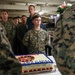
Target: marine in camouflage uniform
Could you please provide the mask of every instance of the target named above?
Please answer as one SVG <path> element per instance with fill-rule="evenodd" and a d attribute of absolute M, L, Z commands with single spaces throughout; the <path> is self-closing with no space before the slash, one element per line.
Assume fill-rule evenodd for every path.
<path fill-rule="evenodd" d="M 62 74 L 63 75 L 75 75 L 75 5 L 74 5 L 70 8 L 66 9 L 62 15 L 57 23 L 57 27 L 56 27 L 53 39 L 53 54 L 57 63 L 59 69 Z"/>
<path fill-rule="evenodd" d="M 33 28 L 26 33 L 26 35 L 24 35 L 23 42 L 24 45 L 28 48 L 29 48 L 29 53 L 37 53 L 41 52 L 45 53 L 45 45 L 46 45 L 48 41 L 48 37 L 47 32 L 40 27 L 41 23 L 41 16 L 39 14 L 35 14 L 32 18 L 32 21 L 34 25 L 34 28 Z"/>
<path fill-rule="evenodd" d="M 15 36 L 15 27 L 14 23 L 10 20 L 6 21 L 8 22 L 1 21 L 1 24 L 5 27 L 6 33 L 6 35 L 12 47 L 13 43 L 13 39 Z"/>
<path fill-rule="evenodd" d="M 48 40 L 48 36 L 46 31 L 42 29 L 39 30 L 39 31 L 32 29 L 31 30 L 27 32 L 23 39 L 23 44 L 27 47 L 29 48 L 29 53 L 36 53 L 41 52 L 45 53 L 45 45 L 47 44 Z"/>
<path fill-rule="evenodd" d="M 1 14 L 2 19 L 1 24 L 5 27 L 6 33 L 7 31 L 6 35 L 11 45 L 12 47 L 13 45 L 13 39 L 15 36 L 15 26 L 12 20 L 8 18 L 8 12 L 5 10 L 3 10 Z"/>
<path fill-rule="evenodd" d="M 0 75 L 21 75 L 21 67 L 22 69 L 21 65 L 15 57 L 13 52 L 12 51 L 10 44 L 8 40 L 5 35 L 4 30 L 3 24 L 2 26 L 0 23 Z"/>

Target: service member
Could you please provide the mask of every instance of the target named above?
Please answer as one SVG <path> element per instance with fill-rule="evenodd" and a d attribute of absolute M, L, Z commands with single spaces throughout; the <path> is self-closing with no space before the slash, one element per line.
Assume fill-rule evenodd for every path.
<path fill-rule="evenodd" d="M 47 44 L 48 40 L 48 36 L 47 31 L 46 31 L 40 27 L 41 23 L 41 16 L 37 14 L 33 16 L 35 17 L 32 18 L 32 23 L 33 21 L 34 27 L 32 29 L 27 32 L 23 39 L 23 44 L 29 49 L 29 53 L 37 53 L 41 52 L 45 53 L 45 45 Z"/>
<path fill-rule="evenodd" d="M 3 25 L 0 24 L 0 75 L 21 75 L 21 65 L 15 57 L 13 52 L 12 51 L 10 44 L 8 40 L 5 35 L 5 31 Z"/>
<path fill-rule="evenodd" d="M 53 46 L 54 50 L 53 48 L 53 54 L 55 58 L 59 69 L 62 74 L 63 75 L 75 75 L 75 6 L 74 4 L 71 8 L 67 9 L 66 10 L 61 16 L 58 22 L 57 21 L 57 26 L 55 30 L 53 41 Z"/>

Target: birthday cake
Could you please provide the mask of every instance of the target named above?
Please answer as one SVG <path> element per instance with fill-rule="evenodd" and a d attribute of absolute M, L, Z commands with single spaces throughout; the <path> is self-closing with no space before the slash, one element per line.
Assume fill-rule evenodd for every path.
<path fill-rule="evenodd" d="M 30 54 L 28 55 L 19 55 L 15 57 L 20 61 L 20 62 L 22 65 L 22 73 L 30 73 L 41 72 L 45 71 L 44 72 L 48 71 L 53 72 L 51 71 L 55 71 L 55 68 L 53 64 L 53 61 L 49 58 L 43 54 L 31 54 L 33 55 Z"/>

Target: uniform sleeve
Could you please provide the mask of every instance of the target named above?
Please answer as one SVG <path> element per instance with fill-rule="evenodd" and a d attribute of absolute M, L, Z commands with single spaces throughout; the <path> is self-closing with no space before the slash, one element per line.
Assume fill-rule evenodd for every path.
<path fill-rule="evenodd" d="M 23 40 L 22 41 L 25 46 L 28 47 L 29 43 L 29 32 L 27 32 L 24 36 Z"/>
<path fill-rule="evenodd" d="M 7 60 L 7 58 L 9 55 L 9 53 L 12 53 L 14 55 L 12 51 L 11 46 L 6 36 L 5 35 L 3 28 L 1 29 L 0 30 L 0 59 L 1 57 L 0 62 L 1 60 L 0 64 L 1 63 Z M 0 28 L 1 28 L 1 27 L 0 26 Z"/>
<path fill-rule="evenodd" d="M 69 69 L 69 67 L 73 69 L 74 67 L 75 69 L 75 63 L 74 65 L 75 57 L 74 58 L 75 51 L 74 53 L 75 45 L 74 47 L 75 43 L 75 38 L 74 31 L 75 33 L 74 25 L 72 24 L 70 25 L 69 23 L 65 24 L 65 23 L 62 19 L 63 23 L 63 34 L 62 31 L 61 22 L 60 20 L 57 24 L 57 28 L 55 29 L 55 33 L 53 39 L 53 44 L 52 42 L 53 48 L 53 54 L 55 58 L 58 65 L 60 65 L 64 66 L 65 64 Z M 73 23 L 72 21 L 71 23 Z"/>
<path fill-rule="evenodd" d="M 9 42 L 6 36 L 5 35 L 3 28 L 2 30 L 0 26 L 0 74 L 3 75 L 9 74 L 12 75 L 21 75 L 22 66 L 21 65 L 15 57 L 14 53 L 13 53 Z"/>
<path fill-rule="evenodd" d="M 13 38 L 11 40 L 15 37 L 16 29 L 16 28 L 13 22 L 11 22 L 12 27 L 11 34 L 10 38 Z"/>

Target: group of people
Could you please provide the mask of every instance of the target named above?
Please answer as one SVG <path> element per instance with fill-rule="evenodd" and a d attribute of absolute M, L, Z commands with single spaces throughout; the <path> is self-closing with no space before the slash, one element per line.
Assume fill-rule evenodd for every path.
<path fill-rule="evenodd" d="M 18 47 L 20 50 L 20 54 L 21 52 L 25 54 L 29 53 L 30 54 L 37 53 L 41 53 L 41 52 L 45 53 L 45 47 L 47 44 L 49 39 L 48 36 L 47 30 L 45 26 L 43 24 L 42 26 L 41 16 L 39 14 L 35 13 L 35 7 L 34 5 L 30 5 L 28 9 L 29 9 L 30 17 L 29 15 L 28 19 L 26 15 L 22 15 L 22 23 L 19 24 L 19 26 L 17 22 L 15 22 L 13 23 L 12 21 L 8 19 L 8 13 L 6 11 L 2 11 L 1 17 L 2 15 L 2 21 L 0 23 L 0 75 L 21 75 L 21 70 L 22 66 L 21 65 L 17 60 L 14 55 L 14 52 L 16 55 L 17 46 L 15 45 L 19 44 Z M 57 27 L 55 29 L 54 35 L 52 43 L 52 47 L 53 51 L 52 54 L 54 57 L 56 61 L 57 65 L 59 69 L 62 74 L 63 75 L 75 75 L 75 22 L 74 24 L 75 20 L 75 5 L 72 6 L 72 7 L 68 9 L 62 14 L 62 19 L 61 16 L 57 23 Z M 18 38 L 18 42 L 17 40 Z M 14 42 L 14 46 L 13 44 Z M 14 19 L 15 21 L 15 18 Z"/>
<path fill-rule="evenodd" d="M 45 53 L 45 45 L 47 44 L 48 40 L 48 36 L 46 27 L 42 24 L 41 17 L 39 14 L 35 13 L 35 7 L 34 5 L 30 5 L 29 7 L 29 11 L 30 15 L 27 19 L 27 16 L 26 15 L 22 15 L 21 19 L 22 21 L 23 22 L 19 23 L 17 18 L 16 16 L 13 20 L 9 19 L 8 18 L 8 12 L 5 10 L 3 10 L 1 14 L 2 20 L 0 22 L 0 60 L 1 58 L 0 63 L 0 75 L 21 75 L 21 71 L 22 67 L 21 65 L 15 57 L 15 55 L 20 54 L 38 53 L 41 52 Z"/>
<path fill-rule="evenodd" d="M 29 10 L 30 16 L 28 17 L 26 15 L 23 15 L 21 16 L 21 23 L 19 23 L 19 21 L 18 21 L 18 17 L 14 17 L 13 20 L 10 20 L 8 19 L 8 12 L 5 10 L 2 11 L 1 17 L 2 17 L 2 20 L 1 23 L 5 28 L 6 31 L 5 31 L 5 33 L 11 45 L 12 49 L 15 55 L 17 55 L 17 54 L 28 54 L 28 53 L 33 53 L 33 50 L 35 50 L 36 53 L 36 48 L 34 48 L 35 46 L 34 45 L 36 45 L 37 47 L 41 47 L 42 49 L 44 49 L 44 51 L 45 51 L 45 48 L 42 48 L 40 44 L 44 44 L 44 46 L 43 47 L 45 47 L 45 42 L 47 41 L 45 39 L 46 39 L 44 36 L 43 41 L 42 38 L 44 35 L 43 33 L 41 33 L 41 38 L 39 38 L 40 36 L 39 34 L 40 34 L 40 33 L 37 33 L 37 35 L 35 37 L 37 37 L 38 36 L 38 38 L 37 39 L 40 39 L 40 41 L 38 42 L 36 41 L 36 39 L 34 39 L 34 36 L 32 37 L 33 39 L 30 38 L 30 39 L 28 39 L 30 41 L 30 40 L 33 41 L 34 40 L 36 42 L 35 44 L 31 43 L 28 44 L 28 46 L 25 43 L 27 43 L 28 41 L 27 42 L 23 40 L 25 40 L 27 35 L 25 36 L 26 33 L 32 29 L 36 30 L 40 32 L 40 31 L 39 31 L 40 29 L 43 29 L 45 32 L 47 31 L 46 26 L 41 23 L 41 16 L 38 13 L 35 12 L 35 6 L 34 5 L 30 5 L 28 9 Z M 37 23 L 37 28 L 39 27 L 39 30 L 38 30 L 34 28 L 36 24 L 36 22 L 39 22 Z M 40 50 L 40 48 L 38 48 L 38 51 L 40 50 L 40 52 L 43 52 Z M 36 18 L 38 18 L 37 20 L 35 20 Z M 31 36 L 28 36 L 28 38 Z M 35 18 L 34 16 L 36 16 Z M 31 48 L 31 46 L 33 47 Z M 34 20 L 33 17 L 34 17 Z M 35 21 L 35 22 L 32 22 Z M 37 44 L 37 43 L 39 43 Z M 39 18 L 40 18 L 40 19 Z M 43 34 L 43 35 L 42 34 Z M 38 35 L 39 35 L 39 36 Z M 25 36 L 25 37 L 24 36 Z M 43 42 L 44 41 L 44 42 Z M 39 44 L 39 45 L 38 44 Z M 44 53 L 45 53 L 45 52 Z"/>
<path fill-rule="evenodd" d="M 16 37 L 15 38 L 17 39 L 15 41 L 17 41 L 17 44 L 14 45 L 18 45 L 13 47 L 13 50 L 15 54 L 29 54 L 29 53 L 34 53 L 33 50 L 35 50 L 36 53 L 37 49 L 33 47 L 35 47 L 35 45 L 37 45 L 37 47 L 40 47 L 41 46 L 40 43 L 41 41 L 39 41 L 39 45 L 37 44 L 36 43 L 38 43 L 36 40 L 36 39 L 34 39 L 34 36 L 32 36 L 32 39 L 30 38 L 31 35 L 27 36 L 28 33 L 32 29 L 36 30 L 34 27 L 35 27 L 36 24 L 35 22 L 39 22 L 37 23 L 37 29 L 39 27 L 39 30 L 36 31 L 39 31 L 42 28 L 44 31 L 47 31 L 46 26 L 41 23 L 41 16 L 35 12 L 35 6 L 34 5 L 30 5 L 28 9 L 29 9 L 30 16 L 28 17 L 26 15 L 22 15 L 21 20 L 23 21 L 20 24 L 19 23 L 16 30 Z M 35 22 L 33 22 L 33 18 L 36 19 L 36 18 L 40 18 L 40 20 L 38 19 L 37 20 L 34 20 Z M 38 36 L 38 34 L 40 34 L 40 33 L 37 33 L 37 35 L 35 37 L 37 37 L 37 39 L 40 39 L 41 40 L 42 38 L 38 38 L 37 36 Z M 26 37 L 29 38 L 27 41 L 27 42 L 23 40 L 26 40 Z M 38 48 L 38 52 L 40 50 L 40 52 L 43 52 L 40 50 L 40 48 Z M 34 44 L 32 42 L 33 42 L 33 39 L 36 43 Z M 18 49 L 15 49 L 14 47 L 17 47 Z M 28 45 L 25 44 L 28 43 Z M 42 43 L 42 44 L 45 44 L 45 43 Z M 18 52 L 18 53 L 15 53 L 15 52 Z M 32 35 L 33 33 L 31 32 Z M 45 47 L 45 46 L 42 46 Z M 18 50 L 18 51 L 15 51 Z M 36 17 L 35 16 L 36 16 Z M 34 17 L 35 17 L 35 18 Z M 42 34 L 41 34 L 42 35 Z M 45 38 L 44 38 L 45 39 Z M 44 40 L 43 40 L 44 41 Z M 43 49 L 43 48 L 42 48 Z M 45 49 L 44 49 L 45 50 Z"/>

